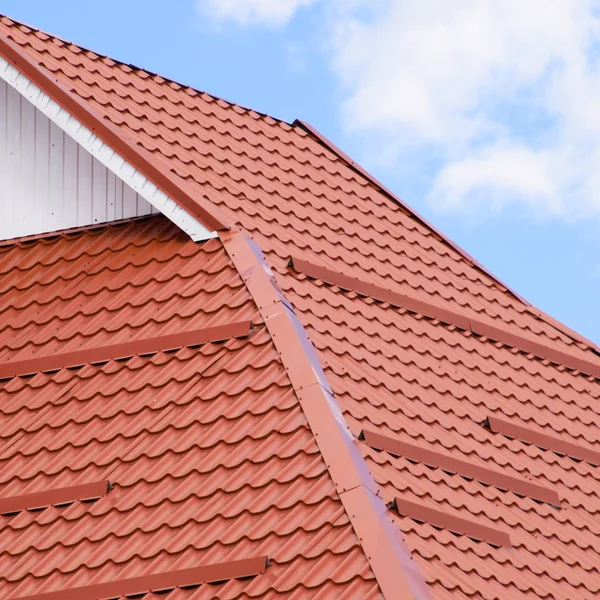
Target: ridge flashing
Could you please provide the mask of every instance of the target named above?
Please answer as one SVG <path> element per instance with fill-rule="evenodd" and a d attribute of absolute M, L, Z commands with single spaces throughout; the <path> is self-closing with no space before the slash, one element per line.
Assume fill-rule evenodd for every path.
<path fill-rule="evenodd" d="M 277 284 L 272 271 L 259 247 L 241 231 L 229 231 L 218 234 L 232 262 L 244 281 L 263 319 L 291 383 L 343 506 L 383 595 L 388 600 L 431 600 L 431 596 L 425 579 L 405 542 L 397 521 L 387 508 L 377 484 L 371 473 L 328 382 L 315 350 L 292 305 Z"/>

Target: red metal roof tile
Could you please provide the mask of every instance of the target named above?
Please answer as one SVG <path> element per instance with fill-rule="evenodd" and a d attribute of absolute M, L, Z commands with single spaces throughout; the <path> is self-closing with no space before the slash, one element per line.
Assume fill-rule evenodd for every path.
<path fill-rule="evenodd" d="M 594 598 L 600 593 L 600 477 L 594 465 L 554 453 L 549 441 L 538 445 L 498 435 L 481 426 L 487 418 L 512 421 L 595 453 L 599 447 L 598 416 L 600 381 L 572 368 L 518 350 L 517 340 L 527 339 L 596 369 L 600 363 L 596 346 L 520 300 L 316 133 L 275 120 L 121 64 L 1 18 L 2 48 L 84 118 L 94 117 L 115 144 L 180 202 L 201 202 L 201 220 L 220 213 L 219 223 L 243 229 L 265 253 L 280 290 L 266 272 L 257 286 L 217 239 L 195 245 L 160 217 L 0 246 L 0 359 L 2 363 L 141 340 L 241 321 L 253 321 L 257 331 L 251 338 L 36 375 L 0 382 L 0 485 L 6 498 L 109 479 L 115 490 L 91 504 L 77 503 L 0 517 L 0 597 L 35 594 L 264 555 L 272 558 L 270 569 L 249 581 L 237 580 L 169 592 L 168 600 L 218 598 L 381 598 L 383 581 L 388 597 L 399 595 L 385 579 L 394 567 L 428 586 L 411 592 L 418 598 Z M 555 491 L 562 500 L 561 509 L 399 456 L 378 452 L 347 437 L 344 444 L 325 444 L 316 437 L 319 411 L 338 425 L 325 427 L 325 435 L 373 429 L 457 460 Z M 394 523 L 411 552 L 382 553 L 373 536 L 392 516 L 383 503 L 398 497 L 510 535 L 512 549 L 497 548 L 397 514 Z M 401 308 L 312 280 L 287 268 L 290 249 L 303 260 L 355 278 L 492 327 L 478 336 L 449 322 L 428 319 Z M 332 447 L 349 452 L 351 461 L 331 461 Z M 515 348 L 497 342 L 498 330 L 512 337 Z"/>
<path fill-rule="evenodd" d="M 294 231 L 300 233 L 296 245 L 326 260 L 340 260 L 372 274 L 382 284 L 392 281 L 404 281 L 415 290 L 422 290 L 510 324 L 514 332 L 524 330 L 568 346 L 574 345 L 572 340 L 531 312 L 504 288 L 482 272 L 406 208 L 399 210 L 396 200 L 304 130 L 213 99 L 205 94 L 190 93 L 189 88 L 173 89 L 164 79 L 144 78 L 144 72 L 138 69 L 123 71 L 113 62 L 106 63 L 87 53 L 78 53 L 76 47 L 38 39 L 34 32 L 21 31 L 5 18 L 0 32 L 32 60 L 51 67 L 59 83 L 68 87 L 73 98 L 88 98 L 98 114 L 104 117 L 120 117 L 118 128 L 163 164 L 168 155 L 170 169 L 187 195 L 205 199 L 258 236 L 264 250 L 281 249 Z M 152 136 L 146 132 L 151 121 Z"/>
<path fill-rule="evenodd" d="M 333 484 L 272 341 L 243 282 L 218 239 L 196 245 L 161 216 L 144 220 L 4 247 L 3 258 L 15 268 L 4 272 L 0 304 L 8 308 L 28 293 L 28 301 L 13 310 L 23 327 L 3 317 L 2 363 L 29 351 L 47 357 L 48 347 L 70 348 L 74 339 L 86 350 L 104 346 L 107 328 L 120 344 L 133 337 L 138 345 L 151 337 L 221 325 L 224 313 L 228 322 L 254 321 L 257 329 L 252 337 L 186 348 L 171 344 L 131 358 L 104 357 L 102 363 L 9 379 L 0 383 L 0 486 L 2 498 L 36 499 L 34 504 L 45 509 L 0 516 L 0 597 L 27 597 L 78 589 L 80 594 L 112 583 L 110 594 L 119 593 L 117 583 L 126 580 L 146 580 L 151 574 L 177 572 L 206 564 L 225 563 L 268 554 L 273 566 L 253 579 L 207 586 L 224 598 L 295 594 L 312 597 L 321 588 L 341 596 L 347 588 L 364 597 L 377 597 L 375 579 Z M 74 502 L 79 493 L 50 498 L 51 490 L 79 489 L 91 481 L 111 481 L 113 491 L 91 503 Z M 59 271 L 41 286 L 37 283 L 57 262 L 71 269 L 77 286 L 69 296 Z M 71 325 L 76 336 L 56 328 L 55 320 Z M 123 296 L 119 291 L 133 282 L 138 292 Z M 136 322 L 147 303 L 155 307 Z M 27 275 L 28 287 L 15 287 Z M 93 319 L 96 311 L 111 318 Z M 49 305 L 39 299 L 52 297 Z"/>

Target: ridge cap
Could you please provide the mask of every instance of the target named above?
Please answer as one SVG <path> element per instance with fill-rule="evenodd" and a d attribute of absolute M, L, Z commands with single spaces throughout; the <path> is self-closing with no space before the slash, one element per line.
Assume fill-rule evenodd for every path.
<path fill-rule="evenodd" d="M 4 32 L 0 32 L 0 56 L 20 74 L 36 86 L 52 100 L 111 149 L 122 159 L 134 168 L 185 211 L 200 222 L 208 231 L 216 231 L 230 227 L 228 220 L 214 204 L 205 196 L 200 199 L 193 197 L 184 187 L 160 162 L 154 155 L 121 131 L 118 127 L 97 113 L 89 103 L 64 85 L 8 35 Z"/>
<path fill-rule="evenodd" d="M 277 283 L 271 266 L 259 247 L 243 229 L 235 227 L 218 235 L 231 261 L 243 280 L 262 317 L 285 370 L 344 510 L 349 519 L 359 544 L 374 575 L 381 592 L 386 600 L 432 600 L 428 585 L 404 539 L 402 532 L 382 498 L 380 487 L 375 480 L 342 412 L 312 343 L 292 304 Z"/>

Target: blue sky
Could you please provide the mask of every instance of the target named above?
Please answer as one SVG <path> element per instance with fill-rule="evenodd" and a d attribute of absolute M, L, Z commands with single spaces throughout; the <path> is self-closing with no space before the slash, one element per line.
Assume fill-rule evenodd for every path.
<path fill-rule="evenodd" d="M 596 342 L 600 342 L 599 300 L 600 296 L 600 53 L 599 4 L 594 0 L 549 4 L 540 0 L 465 0 L 459 4 L 432 0 L 176 0 L 172 2 L 129 0 L 83 3 L 72 0 L 3 0 L 0 4 L 3 13 L 112 56 L 291 122 L 297 117 L 310 122 L 510 286 L 538 306 Z"/>

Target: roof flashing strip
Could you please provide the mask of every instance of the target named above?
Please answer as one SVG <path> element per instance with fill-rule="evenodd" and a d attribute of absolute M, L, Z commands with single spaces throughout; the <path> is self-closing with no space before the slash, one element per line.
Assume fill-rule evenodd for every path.
<path fill-rule="evenodd" d="M 538 358 L 582 373 L 600 379 L 600 365 L 552 348 L 478 320 L 464 316 L 456 312 L 358 279 L 291 256 L 287 266 L 313 279 L 318 279 L 329 285 L 336 286 L 341 289 L 404 309 L 411 313 L 423 315 L 425 318 L 438 320 L 443 323 L 474 334 L 534 355 Z"/>
<path fill-rule="evenodd" d="M 165 168 L 159 166 L 151 154 L 124 136 L 121 130 L 96 114 L 94 110 L 66 88 L 22 51 L 19 46 L 0 34 L 0 77 L 18 92 L 115 175 L 184 231 L 195 241 L 206 240 L 217 236 L 216 230 L 227 228 L 219 210 L 207 200 L 193 198 L 186 193 Z"/>
<path fill-rule="evenodd" d="M 543 449 L 551 451 L 557 454 L 566 456 L 573 459 L 587 462 L 595 466 L 600 466 L 600 452 L 589 449 L 568 441 L 536 431 L 527 427 L 508 421 L 502 420 L 490 414 L 486 419 L 485 426 L 495 433 L 498 433 L 510 438 L 519 440 L 526 443 L 531 444 Z"/>
<path fill-rule="evenodd" d="M 222 342 L 232 338 L 241 338 L 249 336 L 254 327 L 251 321 L 244 321 L 222 326 L 218 326 L 184 332 L 96 348 L 91 348 L 68 353 L 43 356 L 21 361 L 8 362 L 0 365 L 0 380 L 8 379 L 19 376 L 27 376 L 42 372 L 53 372 L 65 368 L 77 368 L 87 364 L 101 364 L 114 360 L 121 360 L 128 359 L 134 356 L 145 356 L 178 350 L 185 347 L 194 347 L 210 343 Z"/>
<path fill-rule="evenodd" d="M 24 596 L 11 596 L 9 600 L 77 600 L 102 600 L 127 596 L 132 596 L 170 591 L 177 588 L 194 587 L 204 584 L 253 577 L 264 573 L 269 564 L 268 556 L 260 556 L 252 558 L 221 563 L 127 579 L 118 580 L 81 587 Z"/>
<path fill-rule="evenodd" d="M 464 519 L 420 504 L 396 497 L 391 504 L 391 508 L 400 514 L 418 522 L 427 523 L 432 526 L 441 529 L 445 529 L 459 535 L 464 535 L 474 540 L 488 543 L 495 547 L 512 547 L 512 543 L 507 532 L 480 524 L 472 519 Z"/>
<path fill-rule="evenodd" d="M 431 596 L 426 581 L 380 495 L 380 491 L 352 434 L 328 382 L 317 355 L 299 318 L 279 287 L 262 252 L 244 233 L 230 231 L 220 235 L 226 250 L 235 266 L 242 276 L 262 316 L 298 399 L 335 487 L 381 590 L 386 600 L 430 600 Z"/>
<path fill-rule="evenodd" d="M 482 483 L 526 497 L 555 506 L 560 508 L 560 497 L 555 490 L 524 480 L 444 454 L 417 446 L 392 437 L 368 430 L 363 430 L 358 437 L 372 448 L 378 450 L 416 462 L 470 479 L 476 480 Z"/>
<path fill-rule="evenodd" d="M 110 482 L 106 481 L 101 481 L 92 483 L 54 489 L 12 497 L 0 498 L 0 515 L 4 515 L 16 513 L 27 510 L 36 510 L 46 508 L 50 506 L 59 506 L 71 504 L 77 501 L 88 501 L 97 500 L 106 495 L 111 488 Z"/>

